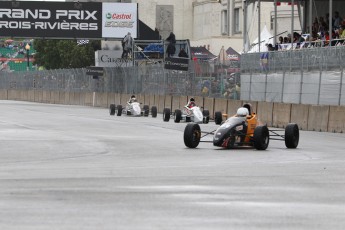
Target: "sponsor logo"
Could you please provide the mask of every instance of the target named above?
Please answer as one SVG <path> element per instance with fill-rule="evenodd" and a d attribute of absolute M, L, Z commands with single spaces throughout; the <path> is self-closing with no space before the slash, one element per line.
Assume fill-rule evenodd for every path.
<path fill-rule="evenodd" d="M 0 9 L 0 19 L 5 19 L 0 21 L 0 29 L 24 29 L 29 30 L 33 29 L 38 30 L 79 30 L 83 31 L 94 30 L 98 30 L 97 18 L 96 15 L 97 11 L 79 10 L 57 10 L 53 11 L 46 9 Z M 52 19 L 56 22 L 48 22 Z"/>
<path fill-rule="evenodd" d="M 105 27 L 118 27 L 133 28 L 135 22 L 132 19 L 133 17 L 131 13 L 106 13 L 105 16 L 107 20 L 105 23 Z"/>

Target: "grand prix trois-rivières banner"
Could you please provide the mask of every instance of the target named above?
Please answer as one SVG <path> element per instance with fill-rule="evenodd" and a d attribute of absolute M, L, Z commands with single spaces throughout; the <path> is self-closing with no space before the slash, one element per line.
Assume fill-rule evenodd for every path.
<path fill-rule="evenodd" d="M 138 18 L 137 16 L 138 8 L 136 3 L 112 3 L 90 2 L 61 2 L 13 1 L 0 1 L 0 37 L 21 37 L 44 38 L 87 38 L 91 39 L 112 38 L 123 38 L 129 31 L 133 38 L 137 38 L 137 24 Z"/>

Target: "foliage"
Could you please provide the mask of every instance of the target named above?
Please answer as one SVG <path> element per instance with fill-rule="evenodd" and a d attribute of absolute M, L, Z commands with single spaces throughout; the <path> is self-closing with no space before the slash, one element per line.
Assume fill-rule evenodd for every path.
<path fill-rule="evenodd" d="M 37 64 L 38 66 L 42 66 L 46 69 L 74 68 L 81 68 L 89 66 L 93 66 L 95 62 L 95 56 L 94 52 L 101 49 L 101 42 L 98 40 L 92 40 L 88 43 L 83 45 L 78 45 L 76 40 L 57 40 L 35 39 L 34 42 L 34 47 L 36 51 L 34 64 Z"/>

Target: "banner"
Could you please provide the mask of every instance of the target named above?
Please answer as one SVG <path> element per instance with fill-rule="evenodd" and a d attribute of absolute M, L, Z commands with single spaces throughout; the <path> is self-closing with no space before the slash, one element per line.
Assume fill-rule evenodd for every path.
<path fill-rule="evenodd" d="M 189 63 L 189 59 L 187 58 L 176 58 L 168 57 L 166 58 L 165 59 L 165 63 L 164 68 L 166 69 L 175 70 L 188 71 Z"/>
<path fill-rule="evenodd" d="M 134 39 L 137 37 L 137 4 L 133 3 L 112 3 L 90 2 L 52 2 L 22 1 L 18 2 L 6 1 L 0 1 L 0 29 L 2 37 L 19 37 L 42 38 L 57 38 L 76 39 L 81 38 L 85 39 L 118 38 L 123 38 L 129 31 Z"/>

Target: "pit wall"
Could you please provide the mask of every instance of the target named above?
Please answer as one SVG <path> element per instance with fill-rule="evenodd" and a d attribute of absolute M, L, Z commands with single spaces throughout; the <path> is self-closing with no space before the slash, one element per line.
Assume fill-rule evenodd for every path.
<path fill-rule="evenodd" d="M 270 102 L 243 101 L 239 100 L 230 100 L 219 98 L 211 98 L 195 97 L 196 102 L 200 107 L 209 110 L 212 119 L 215 111 L 220 111 L 232 115 L 236 113 L 237 108 L 246 103 L 252 103 L 253 112 L 257 113 L 259 118 L 262 123 L 272 127 L 284 128 L 289 123 L 297 123 L 301 130 L 342 133 L 345 132 L 345 106 L 307 105 Z M 11 100 L 26 101 L 44 103 L 89 106 L 108 108 L 111 103 L 117 105 L 121 104 L 124 106 L 130 97 L 130 94 L 87 92 L 69 92 L 51 91 L 29 90 L 12 90 L 0 90 L 0 100 Z M 190 97 L 186 96 L 156 95 L 135 95 L 143 105 L 157 106 L 158 112 L 162 113 L 164 108 L 169 108 L 173 111 L 180 109 L 185 105 Z"/>

